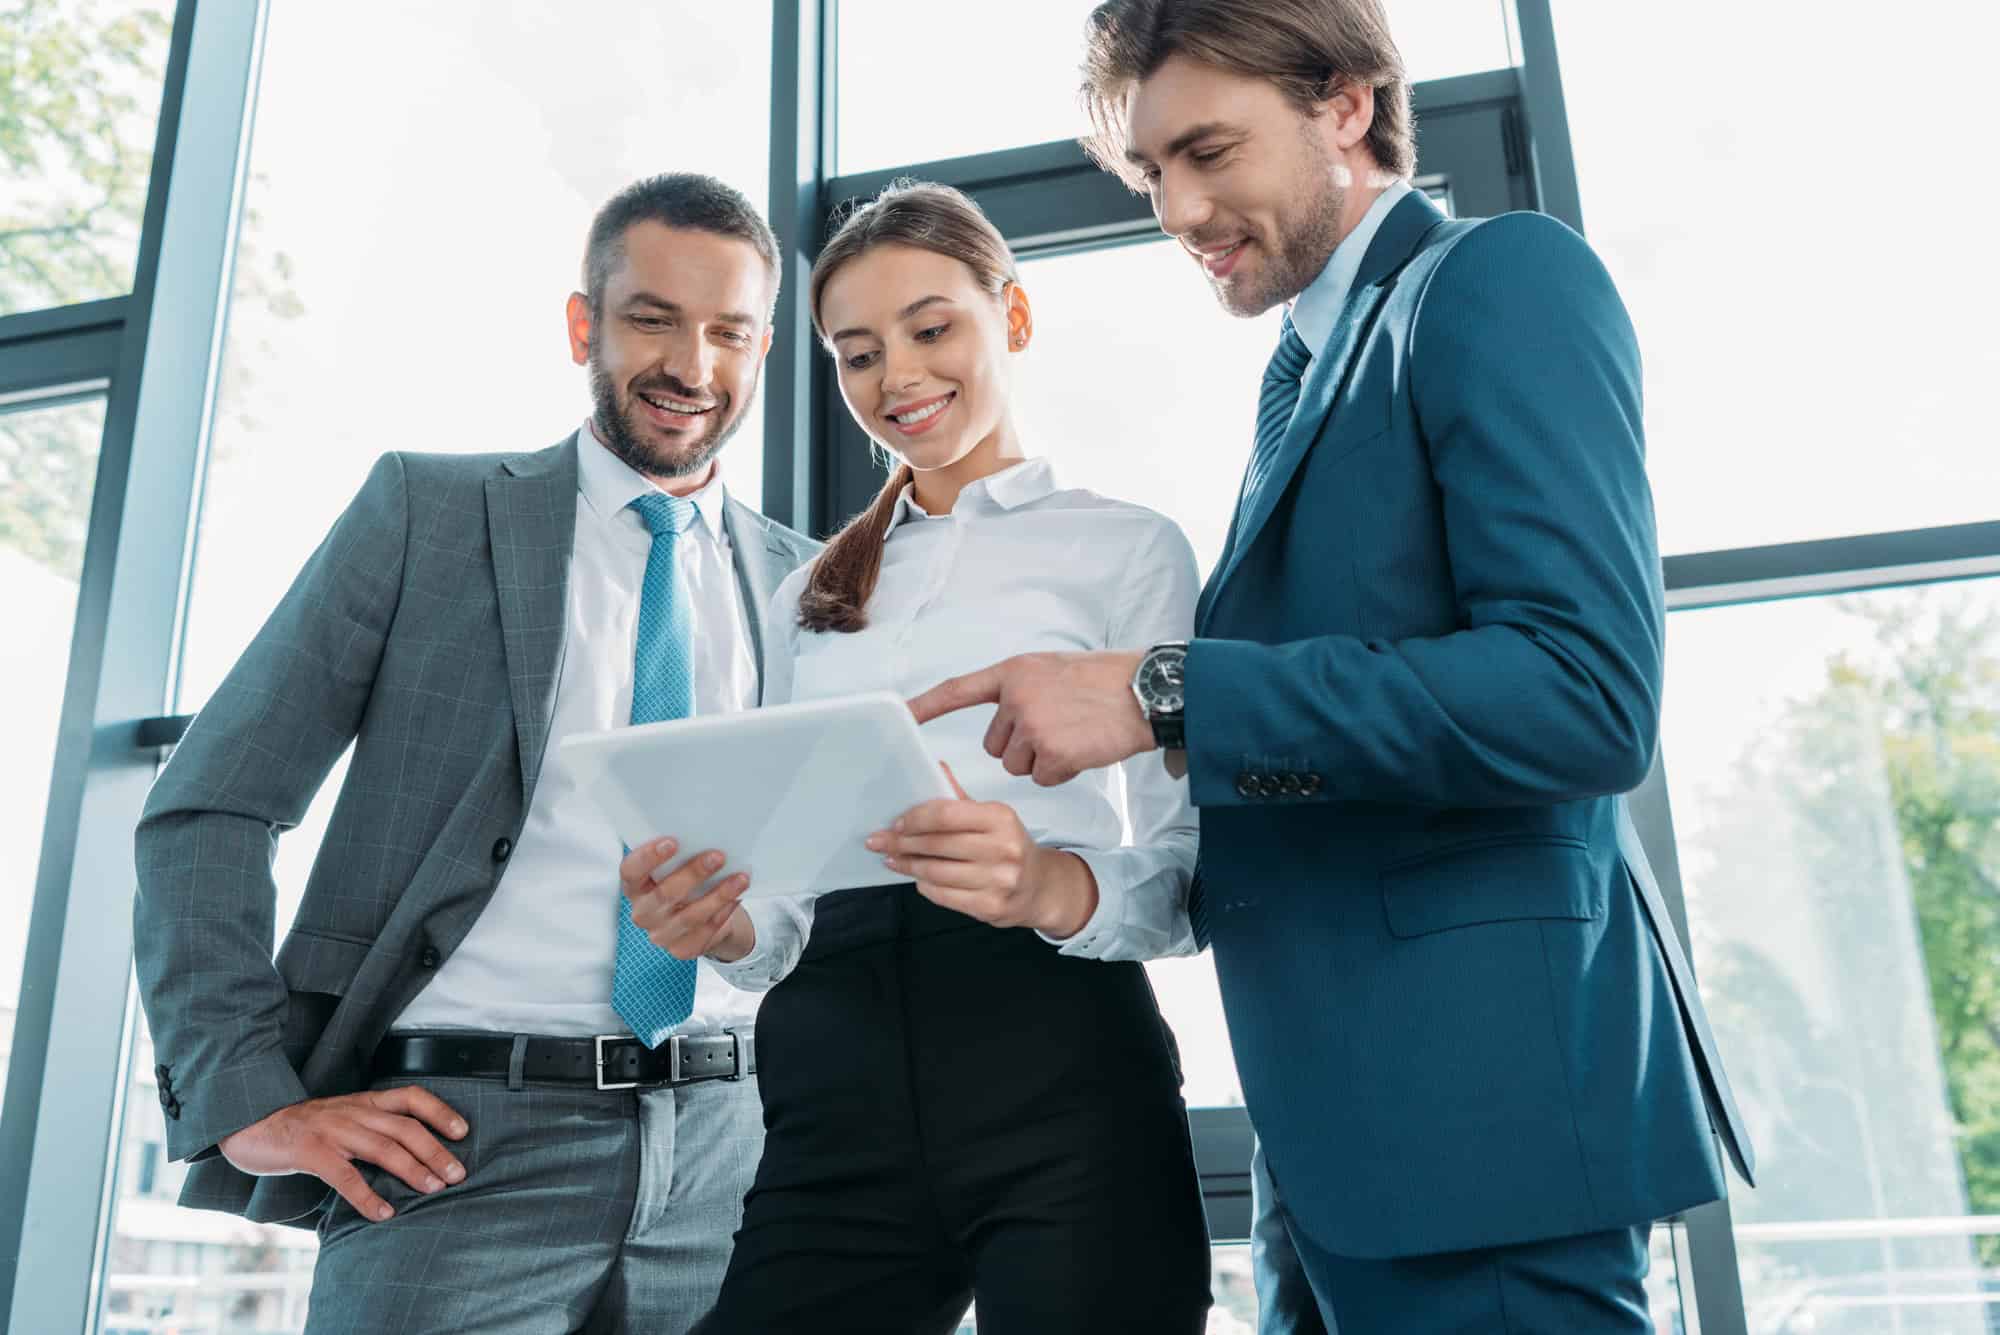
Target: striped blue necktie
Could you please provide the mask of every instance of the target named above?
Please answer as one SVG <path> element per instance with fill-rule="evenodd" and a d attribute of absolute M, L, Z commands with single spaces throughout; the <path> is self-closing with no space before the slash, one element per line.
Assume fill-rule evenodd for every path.
<path fill-rule="evenodd" d="M 630 503 L 653 537 L 645 571 L 638 615 L 630 721 L 633 725 L 689 717 L 693 706 L 690 610 L 675 573 L 675 541 L 697 515 L 694 502 L 653 491 Z M 697 963 L 678 959 L 658 948 L 632 920 L 630 903 L 621 893 L 612 997 L 613 1008 L 647 1047 L 656 1049 L 693 1010 Z"/>
<path fill-rule="evenodd" d="M 1300 399 L 1303 375 L 1313 356 L 1288 315 L 1283 319 L 1279 343 L 1265 369 L 1260 393 L 1253 451 L 1239 497 L 1238 524 L 1252 511 L 1256 494 L 1267 480 Z M 1188 908 L 1191 926 L 1198 948 L 1206 948 L 1210 940 L 1203 881 L 1198 868 L 1189 891 Z"/>
<path fill-rule="evenodd" d="M 1254 498 L 1266 481 L 1295 412 L 1301 392 L 1302 377 L 1311 360 L 1311 352 L 1287 316 L 1283 319 L 1280 340 L 1265 370 L 1260 393 L 1252 457 L 1245 476 L 1239 503 L 1239 519 L 1252 511 Z"/>

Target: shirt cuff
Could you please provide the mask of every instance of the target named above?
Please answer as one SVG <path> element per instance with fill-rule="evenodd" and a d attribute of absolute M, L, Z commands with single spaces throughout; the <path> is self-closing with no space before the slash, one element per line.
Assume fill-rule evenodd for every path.
<path fill-rule="evenodd" d="M 1101 958 L 1102 952 L 1119 938 L 1126 921 L 1130 890 L 1121 855 L 1130 850 L 1065 849 L 1084 862 L 1093 876 L 1098 892 L 1097 906 L 1083 927 L 1070 937 L 1058 938 L 1038 930 L 1037 935 L 1067 956 L 1091 959 Z"/>
<path fill-rule="evenodd" d="M 767 901 L 742 905 L 755 928 L 755 943 L 750 951 L 736 961 L 723 962 L 710 957 L 704 960 L 722 980 L 738 990 L 756 992 L 768 990 L 787 975 L 795 963 L 798 951 L 787 948 L 788 939 L 799 935 L 790 917 L 778 906 Z"/>

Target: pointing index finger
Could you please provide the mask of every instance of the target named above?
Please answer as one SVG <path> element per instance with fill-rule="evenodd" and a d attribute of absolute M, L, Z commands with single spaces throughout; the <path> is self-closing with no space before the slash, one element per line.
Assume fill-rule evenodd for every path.
<path fill-rule="evenodd" d="M 942 682 L 909 701 L 909 705 L 920 726 L 946 714 L 981 704 L 998 704 L 1006 666 L 1002 663 Z"/>

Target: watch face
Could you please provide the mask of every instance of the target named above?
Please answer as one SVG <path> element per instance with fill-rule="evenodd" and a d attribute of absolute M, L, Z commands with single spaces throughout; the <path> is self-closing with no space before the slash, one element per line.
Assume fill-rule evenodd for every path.
<path fill-rule="evenodd" d="M 1171 714 L 1182 712 L 1184 704 L 1184 654 L 1180 652 L 1162 652 L 1151 655 L 1142 663 L 1137 684 L 1150 712 Z"/>

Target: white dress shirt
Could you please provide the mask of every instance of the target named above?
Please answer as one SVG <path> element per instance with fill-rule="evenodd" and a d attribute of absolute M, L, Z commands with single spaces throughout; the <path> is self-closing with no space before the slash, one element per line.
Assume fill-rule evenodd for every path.
<path fill-rule="evenodd" d="M 1384 189 L 1354 229 L 1337 246 L 1319 275 L 1293 302 L 1289 311 L 1292 323 L 1311 354 L 1312 361 L 1316 361 L 1330 339 L 1365 255 L 1386 216 L 1413 188 L 1408 181 L 1399 179 Z"/>
<path fill-rule="evenodd" d="M 621 839 L 563 759 L 559 743 L 569 734 L 627 726 L 630 722 L 637 618 L 652 537 L 629 503 L 656 486 L 605 449 L 588 421 L 577 437 L 579 472 L 575 539 L 566 610 L 566 637 L 544 762 L 517 844 L 492 897 L 466 937 L 397 1020 L 396 1029 L 458 1028 L 564 1036 L 630 1033 L 610 1002 L 618 915 Z M 704 715 L 756 707 L 759 691 L 754 652 L 724 520 L 725 491 L 719 471 L 703 489 L 690 495 L 700 517 L 675 539 L 675 578 L 691 610 L 694 713 Z M 711 1032 L 753 1019 L 760 998 L 734 988 L 704 961 L 699 963 L 693 1015 L 676 1032 Z M 662 831 L 698 841 L 700 831 Z"/>
<path fill-rule="evenodd" d="M 1025 652 L 1135 649 L 1190 636 L 1198 590 L 1197 562 L 1186 538 L 1172 521 L 1144 507 L 1057 485 L 1048 461 L 1033 458 L 966 486 L 948 515 L 927 516 L 906 488 L 889 530 L 866 628 L 853 634 L 806 632 L 797 625 L 797 607 L 811 567 L 792 572 L 765 615 L 767 705 L 886 689 L 910 697 L 944 680 Z M 1081 931 L 1058 944 L 1063 954 L 1102 959 L 1140 959 L 1195 952 L 1185 907 L 1199 835 L 1185 780 L 1169 776 L 1158 754 L 1148 753 L 1050 789 L 1007 773 L 982 745 L 994 708 L 982 705 L 926 724 L 923 738 L 974 800 L 1007 802 L 1037 843 L 1074 852 L 1088 864 L 1098 884 L 1099 906 Z M 745 903 L 758 933 L 752 954 L 721 971 L 743 987 L 769 987 L 794 967 L 812 926 L 812 900 L 752 900 Z"/>

